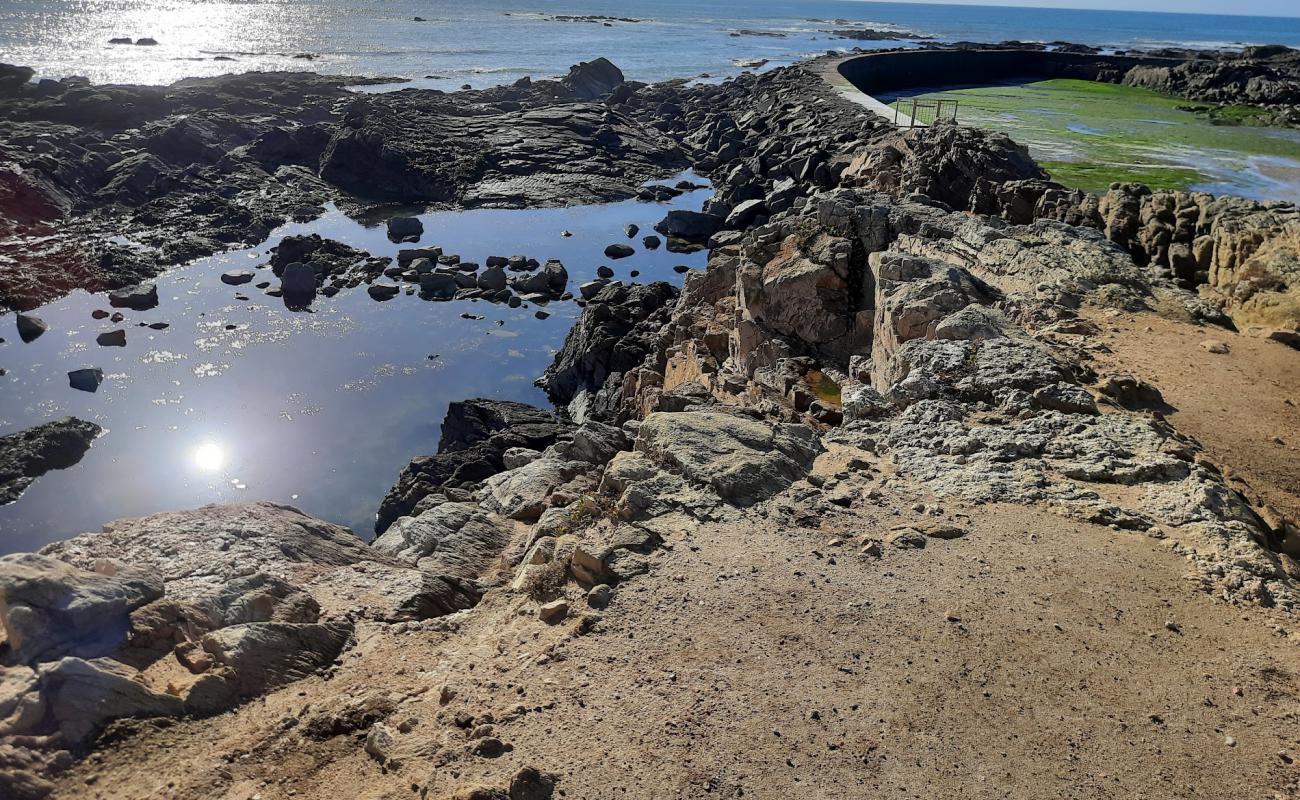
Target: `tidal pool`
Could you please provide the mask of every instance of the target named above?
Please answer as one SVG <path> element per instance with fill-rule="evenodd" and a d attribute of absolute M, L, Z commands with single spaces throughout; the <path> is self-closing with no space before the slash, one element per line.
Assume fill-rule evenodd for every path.
<path fill-rule="evenodd" d="M 0 507 L 0 553 L 32 549 L 59 538 L 97 529 L 112 519 L 210 503 L 264 499 L 285 502 L 369 536 L 379 500 L 411 457 L 435 452 L 448 402 L 482 396 L 548 405 L 533 381 L 547 367 L 581 309 L 573 302 L 551 302 L 547 320 L 536 319 L 536 309 L 473 301 L 430 302 L 405 294 L 377 303 L 363 287 L 315 300 L 310 313 L 293 312 L 251 284 L 232 288 L 218 279 L 225 270 L 266 265 L 268 249 L 287 234 L 318 233 L 377 255 L 395 256 L 400 247 L 435 246 L 481 264 L 489 254 L 561 259 L 570 273 L 570 290 L 595 277 L 597 266 L 608 263 L 621 280 L 682 282 L 675 265 L 703 268 L 707 255 L 646 251 L 640 241 L 671 208 L 698 210 L 711 191 L 702 188 L 661 204 L 635 201 L 561 209 L 440 212 L 421 214 L 425 232 L 418 245 L 390 243 L 382 224 L 354 220 L 335 208 L 311 223 L 284 225 L 261 246 L 197 261 L 158 276 L 159 307 L 141 312 L 125 310 L 121 324 L 91 318 L 96 309 L 111 310 L 104 295 L 78 291 L 32 312 L 51 326 L 43 336 L 24 345 L 13 329 L 14 315 L 1 316 L 0 436 L 70 414 L 97 422 L 107 430 L 77 466 L 40 477 L 16 503 Z M 66 372 L 88 366 L 102 367 L 106 379 L 94 394 L 70 389 Z M 628 241 L 638 253 L 613 262 L 602 256 L 606 244 Z M 125 327 L 126 347 L 100 347 L 96 334 Z M 622 228 L 634 222 L 643 231 L 630 241 Z M 267 267 L 255 279 L 279 285 Z M 160 331 L 139 324 L 168 323 Z"/>
<path fill-rule="evenodd" d="M 908 93 L 907 97 L 957 99 L 959 123 L 1005 132 L 1029 148 L 1034 157 L 1060 183 L 1091 191 L 1104 191 L 1112 181 L 1138 181 L 1156 188 L 1202 191 L 1264 199 L 1300 201 L 1300 130 L 1215 124 L 1179 107 L 1195 104 L 1144 89 L 1089 81 L 1065 79 Z M 879 98 L 889 102 L 898 95 Z"/>

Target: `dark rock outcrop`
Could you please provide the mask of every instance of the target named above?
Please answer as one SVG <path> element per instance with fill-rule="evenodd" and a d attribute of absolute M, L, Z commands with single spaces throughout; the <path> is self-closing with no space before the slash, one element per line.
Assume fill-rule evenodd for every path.
<path fill-rule="evenodd" d="M 477 399 L 451 403 L 442 424 L 442 435 L 436 455 L 415 458 L 402 471 L 396 484 L 384 497 L 377 514 L 375 531 L 382 534 L 400 517 L 418 513 L 422 501 L 446 490 L 465 490 L 504 470 L 503 456 L 506 450 L 519 447 L 540 451 L 568 435 L 573 426 L 559 420 L 552 413 L 518 402 Z"/>
<path fill-rule="evenodd" d="M 650 284 L 629 286 L 609 285 L 590 299 L 554 361 L 537 383 L 556 405 L 569 407 L 575 418 L 605 418 L 618 406 L 619 399 L 612 384 L 609 391 L 604 391 L 608 382 L 617 383 L 622 374 L 641 365 L 653 350 L 659 330 L 668 318 L 678 294 L 675 288 L 663 281 Z M 571 404 L 584 394 L 586 399 L 576 407 Z"/>
<path fill-rule="evenodd" d="M 102 429 L 99 425 L 71 417 L 67 417 L 16 433 L 0 437 L 0 504 L 14 502 L 32 482 L 50 470 L 70 468 L 80 461 Z"/>

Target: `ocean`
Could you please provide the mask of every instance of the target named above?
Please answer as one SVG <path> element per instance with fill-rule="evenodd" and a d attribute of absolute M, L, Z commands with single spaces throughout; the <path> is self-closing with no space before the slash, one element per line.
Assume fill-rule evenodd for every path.
<path fill-rule="evenodd" d="M 33 66 L 42 77 L 85 76 L 96 82 L 168 83 L 179 78 L 255 70 L 309 69 L 321 72 L 409 78 L 429 88 L 485 87 L 520 78 L 562 75 L 571 64 L 599 56 L 611 57 L 630 78 L 647 81 L 671 78 L 726 77 L 761 59 L 770 68 L 829 50 L 898 46 L 898 42 L 855 42 L 828 32 L 848 26 L 895 28 L 950 41 L 1073 41 L 1114 48 L 1181 46 L 1233 48 L 1249 44 L 1276 43 L 1300 46 L 1300 18 L 1282 18 L 814 0 L 728 2 L 692 0 L 651 0 L 635 4 L 606 0 L 570 2 L 375 0 L 6 0 L 0 4 L 0 61 Z M 111 45 L 113 37 L 153 38 L 157 46 Z M 597 21 L 559 21 L 559 15 L 615 17 Z"/>

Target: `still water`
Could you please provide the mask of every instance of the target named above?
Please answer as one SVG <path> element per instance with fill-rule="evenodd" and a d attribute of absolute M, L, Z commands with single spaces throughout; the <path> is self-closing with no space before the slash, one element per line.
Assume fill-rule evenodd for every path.
<path fill-rule="evenodd" d="M 267 499 L 286 502 L 368 536 L 379 500 L 410 457 L 435 452 L 441 422 L 449 401 L 482 396 L 547 404 L 532 382 L 545 369 L 581 310 L 572 302 L 550 302 L 548 320 L 536 319 L 536 310 L 476 301 L 430 302 L 404 294 L 383 303 L 371 299 L 363 287 L 314 301 L 311 313 L 295 313 L 251 285 L 232 287 L 219 282 L 222 271 L 266 265 L 268 249 L 286 235 L 317 232 L 377 255 L 395 256 L 399 247 L 435 246 L 481 264 L 489 254 L 561 259 L 570 273 L 572 291 L 607 262 L 621 279 L 682 281 L 674 265 L 703 268 L 706 255 L 645 251 L 640 241 L 670 208 L 699 209 L 711 191 L 702 188 L 665 203 L 628 202 L 562 209 L 441 212 L 420 215 L 426 231 L 419 245 L 390 243 L 382 225 L 370 227 L 334 209 L 312 223 L 285 225 L 262 246 L 197 261 L 158 277 L 160 306 L 145 312 L 127 311 L 120 325 L 91 318 L 95 309 L 110 310 L 105 296 L 78 292 L 33 311 L 51 330 L 27 345 L 18 340 L 12 314 L 1 317 L 0 435 L 70 414 L 96 422 L 107 429 L 78 466 L 44 475 L 14 504 L 0 508 L 0 552 L 23 550 L 98 527 L 115 518 L 216 502 Z M 94 395 L 69 388 L 66 372 L 88 365 L 102 368 L 107 378 Z M 606 244 L 631 241 L 637 255 L 612 263 L 602 256 Z M 97 346 L 96 334 L 119 327 L 128 331 L 125 348 Z M 630 241 L 622 229 L 629 222 L 643 231 Z M 267 267 L 256 280 L 278 282 Z M 138 325 L 167 322 L 164 331 Z"/>

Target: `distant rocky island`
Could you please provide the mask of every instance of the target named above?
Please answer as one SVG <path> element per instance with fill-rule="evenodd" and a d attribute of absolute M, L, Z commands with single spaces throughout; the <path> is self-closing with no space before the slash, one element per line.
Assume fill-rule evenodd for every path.
<path fill-rule="evenodd" d="M 1205 797 L 1295 788 L 1289 697 L 1300 689 L 1293 618 L 1300 598 L 1300 484 L 1294 468 L 1300 377 L 1300 211 L 1291 205 L 1119 184 L 1093 195 L 1052 182 L 1022 146 L 1000 134 L 952 124 L 900 130 L 830 85 L 843 55 L 712 83 L 631 81 L 607 58 L 577 64 L 566 76 L 478 90 L 352 93 L 363 78 L 256 72 L 152 87 L 37 80 L 29 68 L 0 64 L 0 300 L 23 337 L 49 335 L 30 311 L 73 290 L 109 292 L 122 309 L 158 302 L 149 282 L 167 268 L 265 238 L 282 222 L 316 218 L 328 203 L 463 209 L 667 200 L 691 188 L 661 183 L 690 167 L 715 190 L 701 211 L 669 211 L 643 246 L 708 251 L 708 269 L 688 272 L 683 288 L 602 278 L 573 287 L 562 264 L 506 255 L 480 265 L 414 242 L 392 261 L 316 235 L 276 242 L 265 292 L 323 305 L 342 291 L 416 291 L 437 302 L 576 302 L 582 312 L 538 384 L 551 407 L 471 397 L 447 409 L 438 450 L 410 461 L 377 509 L 374 531 L 354 532 L 271 501 L 171 510 L 0 559 L 0 787 L 5 797 L 370 797 L 489 798 L 727 796 L 963 791 L 986 765 L 991 793 L 1052 794 L 1093 793 L 1161 796 L 1171 768 Z M 1300 51 L 1262 46 L 1239 52 L 1161 51 L 1168 63 L 1089 77 L 1157 89 L 1206 106 L 1255 105 L 1277 126 L 1300 121 Z M 74 468 L 100 426 L 71 418 L 0 439 L 0 500 L 13 500 L 50 469 Z M 1095 54 L 1093 47 L 927 45 L 931 53 L 1018 49 Z M 390 240 L 419 240 L 419 219 L 392 214 Z M 844 28 L 841 37 L 918 37 Z M 243 287 L 255 273 L 234 270 L 220 279 Z M 1269 431 L 1234 427 L 1253 413 Z"/>

